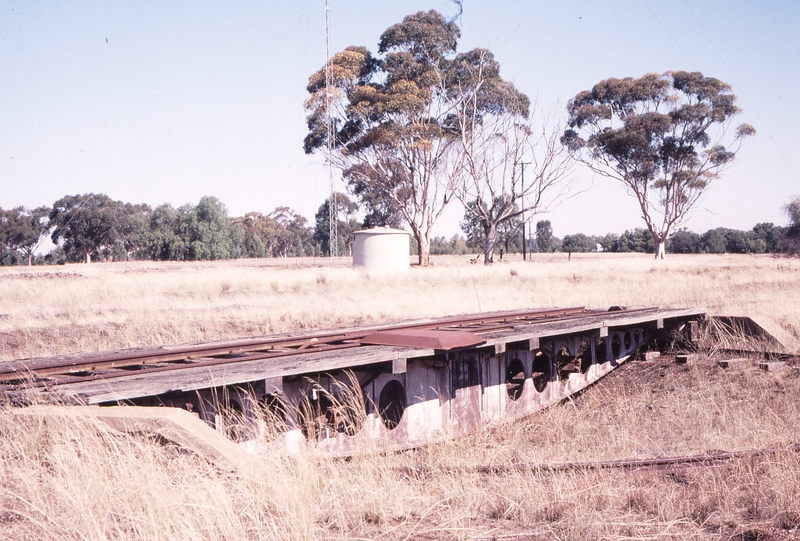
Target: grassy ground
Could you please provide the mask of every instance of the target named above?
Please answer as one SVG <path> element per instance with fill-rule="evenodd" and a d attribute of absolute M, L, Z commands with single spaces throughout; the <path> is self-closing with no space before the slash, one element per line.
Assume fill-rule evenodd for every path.
<path fill-rule="evenodd" d="M 338 260 L 336 266 L 320 266 L 327 260 L 265 260 L 190 264 L 150 263 L 73 265 L 58 267 L 0 268 L 0 360 L 53 354 L 195 341 L 386 322 L 404 319 L 527 307 L 574 306 L 605 308 L 611 305 L 642 306 L 704 307 L 712 313 L 769 315 L 795 334 L 800 335 L 800 261 L 751 256 L 672 256 L 661 262 L 641 254 L 573 254 L 569 261 L 565 254 L 537 255 L 533 262 L 512 261 L 488 267 L 468 264 L 468 256 L 434 258 L 433 268 L 414 268 L 405 276 L 368 276 L 349 267 L 346 260 Z"/>
<path fill-rule="evenodd" d="M 800 534 L 800 456 L 780 449 L 799 442 L 800 370 L 763 372 L 752 366 L 723 370 L 711 359 L 680 367 L 667 359 L 629 363 L 573 400 L 518 422 L 484 429 L 471 436 L 400 454 L 369 454 L 346 461 L 308 453 L 295 458 L 267 457 L 252 476 L 219 471 L 200 459 L 146 439 L 123 435 L 86 423 L 31 423 L 0 409 L 0 537 L 19 539 L 732 539 L 790 539 Z M 434 259 L 434 268 L 414 268 L 404 277 L 371 277 L 348 268 L 345 261 L 323 267 L 309 261 L 203 264 L 136 264 L 0 270 L 0 355 L 2 359 L 342 326 L 487 310 L 553 306 L 702 306 L 717 314 L 758 314 L 770 316 L 796 336 L 800 335 L 800 261 L 742 256 L 674 256 L 660 263 L 642 255 L 554 255 L 486 267 L 468 264 L 466 257 Z M 760 457 L 735 460 L 709 467 L 662 470 L 482 473 L 473 466 L 647 458 L 770 447 L 778 450 Z"/>

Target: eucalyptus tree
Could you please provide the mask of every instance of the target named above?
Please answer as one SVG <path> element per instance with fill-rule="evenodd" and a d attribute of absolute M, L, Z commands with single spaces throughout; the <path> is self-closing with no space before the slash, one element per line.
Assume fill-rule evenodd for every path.
<path fill-rule="evenodd" d="M 188 246 L 191 240 L 191 232 L 188 227 L 189 217 L 193 210 L 190 204 L 184 205 L 176 209 L 171 205 L 167 203 L 155 207 L 149 216 L 148 225 L 147 241 L 143 256 L 147 259 L 154 260 L 163 260 L 182 261 L 188 257 Z"/>
<path fill-rule="evenodd" d="M 507 201 L 497 198 L 489 208 L 477 209 L 476 206 L 486 206 L 486 202 L 477 199 L 470 201 L 466 204 L 464 214 L 460 226 L 461 230 L 465 233 L 467 245 L 472 249 L 484 251 L 487 245 L 487 229 L 485 216 L 499 216 L 498 209 L 505 207 Z M 498 243 L 508 252 L 522 252 L 522 246 L 520 233 L 522 224 L 519 213 L 516 213 L 508 219 L 498 223 L 494 229 L 494 237 L 491 242 L 493 249 Z M 514 206 L 513 211 L 519 210 Z"/>
<path fill-rule="evenodd" d="M 459 136 L 459 149 L 463 158 L 463 164 L 454 187 L 454 193 L 483 229 L 484 264 L 492 264 L 499 227 L 507 228 L 512 221 L 518 221 L 525 227 L 524 213 L 533 213 L 551 208 L 565 192 L 572 164 L 569 154 L 559 140 L 563 127 L 548 114 L 534 120 L 529 98 L 500 76 L 500 65 L 489 50 L 476 49 L 457 55 L 448 70 L 445 88 L 453 110 L 453 125 Z"/>
<path fill-rule="evenodd" d="M 732 118 L 740 112 L 730 85 L 697 72 L 672 71 L 660 75 L 651 73 L 638 78 L 611 78 L 601 81 L 590 90 L 580 92 L 568 103 L 569 127 L 561 138 L 574 156 L 596 173 L 621 181 L 637 199 L 648 230 L 653 239 L 655 258 L 664 258 L 666 241 L 670 232 L 689 212 L 712 181 L 727 167 L 734 163 L 736 155 L 746 137 L 755 134 L 755 128 L 745 123 L 731 130 Z"/>
<path fill-rule="evenodd" d="M 337 222 L 338 242 L 336 253 L 343 254 L 348 254 L 352 252 L 352 245 L 354 241 L 354 233 L 362 228 L 355 217 L 359 206 L 344 193 L 336 193 L 334 198 Z M 315 216 L 315 226 L 313 236 L 313 240 L 323 253 L 330 253 L 330 232 L 329 228 L 330 212 L 330 196 L 320 206 Z"/>
<path fill-rule="evenodd" d="M 111 252 L 115 243 L 120 237 L 120 231 L 124 225 L 126 212 L 125 203 L 113 200 L 106 194 L 87 193 L 80 195 L 66 196 L 55 202 L 49 216 L 49 226 L 52 230 L 51 239 L 56 244 L 62 243 L 68 258 L 72 261 L 84 261 L 91 264 L 92 257 Z"/>
<path fill-rule="evenodd" d="M 268 255 L 265 240 L 268 236 L 270 231 L 274 229 L 273 220 L 258 212 L 250 212 L 241 217 L 234 218 L 234 222 L 238 224 L 244 231 L 244 237 L 243 242 L 244 252 L 248 257 L 257 258 L 265 257 Z"/>
<path fill-rule="evenodd" d="M 33 255 L 49 232 L 47 219 L 51 209 L 47 207 L 39 207 L 35 209 L 27 209 L 23 207 L 17 207 L 9 210 L 0 209 L 0 249 L 4 244 L 5 250 L 0 250 L 0 255 L 5 251 L 18 253 L 24 257 L 28 265 L 32 265 Z"/>
<path fill-rule="evenodd" d="M 389 207 L 397 210 L 411 229 L 419 247 L 419 264 L 429 265 L 429 247 L 433 227 L 445 207 L 452 199 L 454 177 L 459 168 L 458 137 L 451 123 L 452 107 L 443 90 L 450 58 L 455 54 L 460 31 L 456 24 L 446 21 L 440 13 L 432 10 L 410 15 L 384 31 L 378 45 L 379 58 L 363 47 L 349 47 L 333 56 L 326 67 L 311 75 L 307 89 L 311 95 L 305 104 L 309 131 L 303 146 L 307 153 L 333 148 L 328 157 L 342 172 L 352 193 L 364 199 L 391 201 Z"/>
<path fill-rule="evenodd" d="M 541 220 L 536 223 L 536 231 L 535 235 L 537 251 L 546 253 L 550 252 L 555 243 L 552 227 L 550 220 Z"/>
<path fill-rule="evenodd" d="M 784 208 L 790 220 L 790 224 L 785 233 L 784 243 L 784 248 L 788 253 L 795 254 L 800 253 L 800 196 L 793 198 Z"/>
<path fill-rule="evenodd" d="M 188 245 L 188 259 L 200 260 L 236 259 L 242 255 L 245 231 L 239 224 L 232 222 L 228 216 L 226 206 L 214 196 L 203 196 L 192 212 L 186 216 L 191 232 L 191 236 Z"/>

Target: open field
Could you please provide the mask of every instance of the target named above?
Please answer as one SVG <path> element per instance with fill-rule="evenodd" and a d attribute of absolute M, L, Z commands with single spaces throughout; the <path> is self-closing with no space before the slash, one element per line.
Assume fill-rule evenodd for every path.
<path fill-rule="evenodd" d="M 800 455 L 783 449 L 800 442 L 800 369 L 763 372 L 752 366 L 723 370 L 711 359 L 680 367 L 668 359 L 631 362 L 569 402 L 516 423 L 486 428 L 473 435 L 410 452 L 385 455 L 372 452 L 346 461 L 309 453 L 293 458 L 267 457 L 249 475 L 221 472 L 199 458 L 149 440 L 115 433 L 86 422 L 30 423 L 0 410 L 0 537 L 15 539 L 732 539 L 744 541 L 800 537 Z M 478 311 L 549 306 L 701 306 L 716 314 L 757 314 L 770 316 L 795 336 L 800 336 L 800 260 L 753 256 L 673 256 L 662 262 L 640 254 L 537 255 L 533 263 L 518 260 L 489 267 L 467 264 L 467 257 L 434 258 L 435 266 L 397 277 L 368 276 L 348 268 L 345 259 L 326 267 L 312 260 L 179 264 L 138 263 L 44 268 L 0 268 L 0 358 L 5 359 L 366 324 Z M 777 449 L 765 455 L 722 462 L 709 467 L 634 470 L 511 471 L 500 474 L 483 473 L 474 466 L 579 462 L 672 456 L 763 448 Z"/>
<path fill-rule="evenodd" d="M 800 261 L 760 256 L 672 256 L 661 262 L 642 254 L 572 254 L 536 255 L 533 263 L 516 260 L 488 267 L 468 264 L 468 256 L 435 257 L 431 268 L 413 267 L 407 276 L 369 276 L 350 268 L 348 259 L 327 267 L 328 260 L 244 260 L 235 262 L 94 264 L 51 267 L 0 267 L 0 359 L 6 359 L 171 343 L 181 343 L 310 329 L 320 329 L 480 311 L 557 306 L 605 308 L 611 305 L 702 307 L 715 314 L 767 314 L 796 335 L 800 335 Z"/>

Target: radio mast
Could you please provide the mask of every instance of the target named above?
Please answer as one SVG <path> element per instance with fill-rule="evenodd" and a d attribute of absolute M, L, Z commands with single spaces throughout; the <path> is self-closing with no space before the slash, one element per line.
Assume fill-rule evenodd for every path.
<path fill-rule="evenodd" d="M 325 33 L 326 53 L 325 76 L 325 100 L 327 119 L 327 157 L 330 189 L 329 204 L 329 254 L 332 259 L 338 256 L 338 208 L 336 197 L 334 181 L 332 157 L 334 149 L 334 140 L 335 132 L 333 124 L 333 115 L 331 109 L 332 100 L 331 97 L 331 88 L 332 84 L 330 67 L 331 62 L 330 43 L 330 11 L 329 0 L 324 0 L 325 18 Z"/>

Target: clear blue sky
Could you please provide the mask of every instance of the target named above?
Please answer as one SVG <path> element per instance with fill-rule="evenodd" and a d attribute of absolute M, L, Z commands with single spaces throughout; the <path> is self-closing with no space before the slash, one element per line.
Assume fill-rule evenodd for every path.
<path fill-rule="evenodd" d="M 321 158 L 303 155 L 305 85 L 310 74 L 325 63 L 323 0 L 206 2 L 2 1 L 0 11 L 0 208 L 47 206 L 66 194 L 102 192 L 127 202 L 194 204 L 204 195 L 214 195 L 226 204 L 232 216 L 287 205 L 311 219 L 330 189 Z M 797 101 L 800 84 L 800 2 L 696 1 L 688 0 L 543 1 L 463 0 L 461 50 L 488 46 L 502 65 L 502 74 L 546 108 L 560 104 L 603 79 L 674 70 L 699 71 L 731 83 L 744 111 L 736 121 L 751 123 L 759 132 L 742 151 L 739 162 L 713 184 L 685 225 L 698 232 L 718 226 L 746 229 L 761 221 L 788 222 L 781 207 L 800 192 L 800 114 Z M 579 170 L 577 184 L 592 187 L 548 213 L 556 234 L 618 232 L 643 225 L 634 200 L 615 182 Z M 332 0 L 332 50 L 361 44 L 375 51 L 381 31 L 413 12 L 435 8 L 449 18 L 458 14 L 454 1 Z M 453 207 L 434 233 L 450 236 L 457 231 L 461 210 Z"/>

